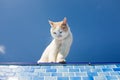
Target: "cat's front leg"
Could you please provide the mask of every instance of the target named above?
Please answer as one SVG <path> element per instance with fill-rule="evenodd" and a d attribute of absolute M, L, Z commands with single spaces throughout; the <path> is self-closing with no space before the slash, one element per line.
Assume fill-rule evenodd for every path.
<path fill-rule="evenodd" d="M 60 63 L 65 63 L 67 61 L 65 59 L 69 52 L 69 49 L 71 48 L 67 47 L 62 47 L 60 51 L 58 53 L 57 58 L 57 62 Z"/>
<path fill-rule="evenodd" d="M 52 63 L 56 62 L 57 51 L 55 50 L 51 51 L 49 54 L 49 56 L 48 59 L 49 57 L 48 62 Z"/>
<path fill-rule="evenodd" d="M 60 63 L 65 63 L 66 62 L 65 57 L 60 51 L 57 56 L 57 62 Z"/>
<path fill-rule="evenodd" d="M 49 60 L 48 62 L 52 63 L 56 62 L 56 55 L 55 57 L 56 54 L 53 55 L 51 54 L 50 53 Z"/>

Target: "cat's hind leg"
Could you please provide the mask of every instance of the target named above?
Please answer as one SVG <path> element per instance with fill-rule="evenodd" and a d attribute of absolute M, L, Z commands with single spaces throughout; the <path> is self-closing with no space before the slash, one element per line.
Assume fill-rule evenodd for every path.
<path fill-rule="evenodd" d="M 38 65 L 40 63 L 44 63 L 48 62 L 48 55 L 45 53 L 43 53 L 43 54 L 39 60 L 37 61 Z"/>

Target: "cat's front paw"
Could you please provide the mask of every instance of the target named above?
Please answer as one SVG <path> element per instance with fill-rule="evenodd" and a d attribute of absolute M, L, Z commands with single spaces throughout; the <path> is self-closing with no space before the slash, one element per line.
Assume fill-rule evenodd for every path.
<path fill-rule="evenodd" d="M 57 63 L 54 61 L 49 61 L 49 63 Z"/>
<path fill-rule="evenodd" d="M 57 59 L 57 62 L 60 63 L 65 64 L 66 62 L 66 60 L 64 59 Z"/>

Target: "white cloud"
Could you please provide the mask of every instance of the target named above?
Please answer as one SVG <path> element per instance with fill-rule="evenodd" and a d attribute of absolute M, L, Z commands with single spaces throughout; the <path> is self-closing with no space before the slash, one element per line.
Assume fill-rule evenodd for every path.
<path fill-rule="evenodd" d="M 0 54 L 5 54 L 5 47 L 2 45 L 0 45 Z"/>

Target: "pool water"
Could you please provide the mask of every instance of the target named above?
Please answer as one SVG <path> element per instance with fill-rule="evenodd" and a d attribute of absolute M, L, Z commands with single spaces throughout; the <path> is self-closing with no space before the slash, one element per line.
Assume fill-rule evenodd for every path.
<path fill-rule="evenodd" d="M 39 65 L 0 65 L 0 80 L 120 80 L 120 64 L 98 64 L 94 65 L 82 64 L 48 64 L 50 65 L 45 64 L 41 64 Z"/>

